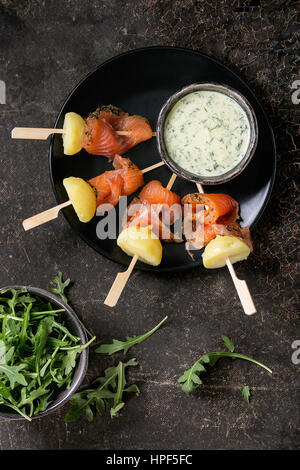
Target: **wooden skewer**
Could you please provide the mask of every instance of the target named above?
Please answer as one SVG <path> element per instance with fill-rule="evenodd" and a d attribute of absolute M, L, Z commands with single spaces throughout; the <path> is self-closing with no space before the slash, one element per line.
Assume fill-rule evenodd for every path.
<path fill-rule="evenodd" d="M 229 258 L 227 258 L 226 263 L 234 284 L 242 305 L 244 310 L 245 314 L 250 315 L 256 313 L 256 309 L 251 295 L 247 285 L 246 281 L 238 279 L 235 272 L 234 268 Z M 201 184 L 197 183 L 197 188 L 200 193 L 205 193 Z"/>
<path fill-rule="evenodd" d="M 43 224 L 58 217 L 58 214 L 61 209 L 68 206 L 72 204 L 70 200 L 65 202 L 52 208 L 42 212 L 27 219 L 23 221 L 23 226 L 26 231 Z M 146 173 L 159 167 L 163 165 L 163 162 L 159 162 L 146 168 L 142 170 L 142 173 Z"/>
<path fill-rule="evenodd" d="M 28 139 L 45 140 L 52 134 L 64 134 L 66 130 L 62 129 L 40 128 L 15 127 L 11 132 L 11 138 L 18 139 Z M 131 133 L 128 131 L 115 131 L 119 135 L 128 135 Z M 156 136 L 156 132 L 152 132 L 152 136 Z"/>
<path fill-rule="evenodd" d="M 202 185 L 200 183 L 196 183 L 197 188 L 199 192 L 200 193 L 204 193 L 204 191 Z"/>
<path fill-rule="evenodd" d="M 117 303 L 120 296 L 122 292 L 125 287 L 128 280 L 138 260 L 138 256 L 134 255 L 129 265 L 129 266 L 125 272 L 118 273 L 104 302 L 104 304 L 110 307 L 114 307 Z M 170 190 L 174 183 L 177 175 L 173 173 L 166 188 Z"/>
<path fill-rule="evenodd" d="M 176 179 L 177 175 L 174 173 L 173 173 L 166 187 L 166 189 L 171 190 L 172 187 Z"/>
<path fill-rule="evenodd" d="M 104 304 L 110 307 L 114 307 L 117 303 L 120 296 L 130 276 L 133 269 L 134 269 L 135 265 L 138 260 L 138 255 L 134 255 L 129 265 L 129 266 L 125 272 L 119 272 L 116 277 L 106 298 L 104 302 Z"/>
<path fill-rule="evenodd" d="M 11 138 L 18 139 L 28 139 L 45 140 L 52 134 L 62 134 L 65 132 L 64 129 L 39 128 L 29 128 L 15 127 L 11 132 Z"/>
<path fill-rule="evenodd" d="M 164 162 L 162 161 L 160 162 L 159 162 L 148 167 L 142 170 L 141 170 L 143 174 L 144 174 L 157 168 L 164 165 Z"/>
<path fill-rule="evenodd" d="M 242 305 L 244 310 L 245 314 L 250 315 L 256 313 L 256 309 L 251 295 L 246 282 L 245 280 L 241 280 L 237 277 L 233 266 L 229 258 L 227 258 L 226 261 L 227 266 L 230 273 Z"/>
<path fill-rule="evenodd" d="M 69 200 L 65 202 L 52 208 L 38 214 L 27 219 L 23 221 L 23 226 L 25 230 L 26 231 L 43 224 L 47 222 L 56 218 L 57 218 L 59 212 L 62 208 L 67 207 L 67 206 L 72 204 L 70 200 Z"/>

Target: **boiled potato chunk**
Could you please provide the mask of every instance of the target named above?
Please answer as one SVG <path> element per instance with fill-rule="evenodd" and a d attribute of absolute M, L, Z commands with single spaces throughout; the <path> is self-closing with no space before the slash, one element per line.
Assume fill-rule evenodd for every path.
<path fill-rule="evenodd" d="M 230 236 L 217 236 L 216 238 L 209 242 L 204 251 L 202 255 L 203 261 L 204 266 L 209 269 L 219 268 L 226 265 L 226 258 L 229 258 L 232 263 L 247 259 L 250 253 L 250 249 L 247 244 L 238 238 Z"/>
<path fill-rule="evenodd" d="M 84 136 L 85 128 L 85 122 L 83 118 L 78 114 L 73 112 L 68 112 L 65 116 L 63 128 L 66 132 L 62 135 L 63 141 L 64 153 L 67 155 L 73 155 L 77 153 L 82 149 L 82 145 Z"/>
<path fill-rule="evenodd" d="M 90 185 L 81 178 L 73 177 L 68 177 L 63 180 L 63 184 L 66 190 L 70 200 L 80 221 L 86 223 L 90 221 L 93 217 L 95 213 L 96 209 L 96 195 L 94 191 Z"/>
<path fill-rule="evenodd" d="M 159 239 L 151 230 L 151 226 L 144 227 L 130 226 L 122 231 L 119 236 L 117 240 L 117 244 L 124 252 L 130 256 L 138 255 L 139 259 L 145 263 L 155 266 L 159 265 L 161 263 L 162 255 L 162 247 L 161 243 Z"/>

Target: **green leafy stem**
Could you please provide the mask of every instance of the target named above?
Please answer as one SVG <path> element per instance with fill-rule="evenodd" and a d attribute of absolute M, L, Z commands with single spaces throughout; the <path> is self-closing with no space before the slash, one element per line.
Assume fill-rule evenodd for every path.
<path fill-rule="evenodd" d="M 156 325 L 153 329 L 143 334 L 133 337 L 127 336 L 126 341 L 122 341 L 114 339 L 112 344 L 104 344 L 99 347 L 94 351 L 97 353 L 106 354 L 110 355 L 122 350 L 123 350 L 125 355 L 129 349 L 136 344 L 140 343 L 147 339 L 150 336 L 167 320 L 168 316 L 165 316 L 160 323 Z"/>
<path fill-rule="evenodd" d="M 226 357 L 237 358 L 249 361 L 263 368 L 272 374 L 272 370 L 268 367 L 260 362 L 254 359 L 243 354 L 232 352 L 219 351 L 215 351 L 203 355 L 194 363 L 192 367 L 185 371 L 183 375 L 177 381 L 182 384 L 182 390 L 187 393 L 191 392 L 198 388 L 203 382 L 199 376 L 202 372 L 206 372 L 205 364 L 213 367 L 220 358 Z"/>

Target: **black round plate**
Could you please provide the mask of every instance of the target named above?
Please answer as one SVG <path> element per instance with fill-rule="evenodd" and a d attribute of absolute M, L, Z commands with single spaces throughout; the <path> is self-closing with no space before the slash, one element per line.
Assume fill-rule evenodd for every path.
<path fill-rule="evenodd" d="M 261 215 L 269 198 L 275 177 L 276 153 L 273 133 L 268 119 L 260 103 L 244 81 L 237 75 L 221 63 L 199 52 L 178 48 L 157 46 L 130 51 L 108 60 L 84 78 L 73 90 L 67 98 L 60 111 L 55 124 L 57 128 L 62 128 L 65 113 L 73 111 L 84 117 L 96 109 L 99 104 L 115 104 L 131 114 L 139 114 L 148 118 L 154 130 L 159 112 L 165 101 L 176 91 L 192 83 L 204 81 L 224 83 L 240 91 L 252 105 L 257 116 L 259 135 L 257 149 L 252 160 L 243 173 L 226 184 L 204 188 L 209 192 L 226 192 L 239 202 L 242 225 L 253 227 Z M 66 202 L 67 198 L 62 182 L 65 177 L 74 176 L 88 179 L 112 168 L 106 157 L 91 156 L 83 150 L 75 156 L 64 156 L 61 136 L 55 135 L 51 138 L 49 161 L 52 184 L 58 203 Z M 130 259 L 117 245 L 115 239 L 98 240 L 96 233 L 96 226 L 100 219 L 97 215 L 89 224 L 80 223 L 71 205 L 63 210 L 66 219 L 78 235 L 97 251 L 108 258 L 127 266 Z M 199 252 L 193 261 L 182 244 L 164 244 L 162 263 L 157 267 L 152 267 L 141 262 L 136 263 L 137 268 L 159 272 L 164 272 L 188 269 L 203 263 Z M 129 151 L 127 156 L 142 169 L 159 161 L 155 137 L 149 141 L 140 144 Z M 144 175 L 146 183 L 156 178 L 166 185 L 171 175 L 170 170 L 165 166 Z M 178 177 L 172 189 L 181 196 L 196 191 L 195 185 Z"/>

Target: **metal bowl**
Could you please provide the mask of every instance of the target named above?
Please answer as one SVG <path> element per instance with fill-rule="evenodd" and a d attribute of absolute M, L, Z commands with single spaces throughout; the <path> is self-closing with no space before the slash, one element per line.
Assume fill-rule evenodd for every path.
<path fill-rule="evenodd" d="M 87 343 L 87 336 L 85 330 L 73 309 L 54 294 L 48 291 L 39 288 L 16 285 L 1 287 L 0 292 L 5 289 L 14 289 L 18 290 L 25 287 L 29 293 L 45 299 L 58 308 L 63 308 L 65 311 L 67 325 L 73 335 L 78 336 L 83 344 Z M 31 417 L 32 420 L 48 415 L 62 406 L 69 401 L 71 397 L 79 387 L 85 377 L 88 365 L 88 359 L 89 349 L 88 347 L 81 352 L 81 353 L 75 369 L 72 381 L 70 388 L 62 390 L 58 390 L 54 400 L 47 409 Z M 0 418 L 3 418 L 17 420 L 25 420 L 24 417 L 4 406 L 0 406 Z"/>
<path fill-rule="evenodd" d="M 172 172 L 183 178 L 193 182 L 208 185 L 215 185 L 227 182 L 239 175 L 247 166 L 254 154 L 257 145 L 258 135 L 258 131 L 257 120 L 253 108 L 245 97 L 238 91 L 226 85 L 213 82 L 205 82 L 201 83 L 195 83 L 183 88 L 174 94 L 166 101 L 161 110 L 158 117 L 156 132 L 157 132 L 157 142 L 158 150 L 162 159 Z M 239 104 L 246 114 L 249 121 L 250 129 L 250 135 L 249 144 L 244 156 L 240 162 L 233 168 L 221 175 L 215 176 L 203 176 L 189 172 L 178 165 L 169 155 L 164 140 L 164 128 L 167 117 L 169 113 L 177 102 L 186 95 L 194 92 L 203 90 L 221 92 L 232 99 Z"/>

